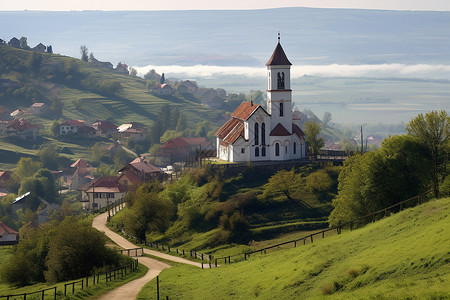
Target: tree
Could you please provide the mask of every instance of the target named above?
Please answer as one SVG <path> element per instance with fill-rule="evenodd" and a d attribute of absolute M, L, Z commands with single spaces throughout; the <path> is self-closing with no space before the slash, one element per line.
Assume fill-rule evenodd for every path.
<path fill-rule="evenodd" d="M 358 155 L 350 156 L 344 163 L 343 169 L 339 175 L 338 194 L 333 200 L 332 204 L 334 208 L 329 217 L 330 226 L 335 226 L 409 198 L 426 191 L 429 179 L 428 175 L 430 167 L 425 146 L 410 136 L 404 135 L 391 137 L 382 142 L 382 146 L 379 150 L 365 153 L 364 155 Z"/>
<path fill-rule="evenodd" d="M 289 171 L 285 170 L 278 171 L 276 174 L 269 178 L 268 183 L 264 185 L 264 189 L 263 198 L 271 198 L 281 196 L 279 195 L 286 197 L 288 201 L 298 201 L 304 207 L 311 207 L 300 199 L 300 193 L 302 192 L 305 185 L 305 178 L 303 178 L 301 174 L 296 174 L 294 169 Z"/>
<path fill-rule="evenodd" d="M 304 124 L 305 128 L 306 141 L 309 145 L 310 150 L 312 155 L 316 157 L 319 152 L 319 149 L 324 146 L 324 141 L 322 137 L 318 137 L 321 131 L 321 129 L 320 125 L 313 121 L 309 121 Z"/>
<path fill-rule="evenodd" d="M 332 114 L 329 112 L 324 112 L 323 118 L 322 121 L 325 126 L 328 126 L 332 119 Z"/>
<path fill-rule="evenodd" d="M 137 76 L 137 70 L 135 68 L 131 68 L 130 71 L 130 76 L 135 77 Z"/>
<path fill-rule="evenodd" d="M 88 48 L 84 45 L 83 44 L 80 48 L 81 58 L 81 60 L 87 62 L 88 60 Z"/>
<path fill-rule="evenodd" d="M 42 146 L 38 152 L 38 155 L 43 167 L 52 170 L 58 170 L 59 166 L 59 155 L 54 145 L 50 144 L 47 144 Z"/>
<path fill-rule="evenodd" d="M 25 178 L 33 176 L 41 167 L 41 163 L 40 162 L 36 162 L 31 158 L 27 158 L 21 157 L 13 174 L 14 178 L 20 181 Z"/>
<path fill-rule="evenodd" d="M 49 45 L 47 47 L 47 53 L 53 53 L 52 47 L 53 46 Z"/>
<path fill-rule="evenodd" d="M 450 127 L 449 128 L 450 119 L 445 110 L 431 111 L 424 115 L 420 114 L 408 123 L 406 127 L 408 133 L 426 146 L 431 156 L 432 170 L 432 181 L 434 196 L 439 197 L 439 177 L 443 174 L 440 171 L 440 166 L 442 165 L 443 161 L 442 157 L 444 153 L 448 153 L 449 151 L 447 143 L 449 138 L 450 132 L 449 133 Z"/>
<path fill-rule="evenodd" d="M 20 40 L 20 47 L 25 50 L 29 50 L 32 49 L 28 46 L 27 42 L 27 38 L 25 37 L 21 37 Z"/>
<path fill-rule="evenodd" d="M 175 130 L 178 132 L 182 132 L 183 130 L 187 129 L 187 122 L 184 114 L 182 113 L 184 112 L 180 112 L 177 122 Z"/>

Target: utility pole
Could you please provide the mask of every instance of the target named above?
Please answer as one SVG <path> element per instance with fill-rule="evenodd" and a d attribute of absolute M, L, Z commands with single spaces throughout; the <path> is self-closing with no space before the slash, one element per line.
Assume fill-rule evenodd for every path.
<path fill-rule="evenodd" d="M 362 125 L 361 127 L 361 156 L 364 152 L 364 151 L 363 144 L 364 146 L 363 134 Z"/>

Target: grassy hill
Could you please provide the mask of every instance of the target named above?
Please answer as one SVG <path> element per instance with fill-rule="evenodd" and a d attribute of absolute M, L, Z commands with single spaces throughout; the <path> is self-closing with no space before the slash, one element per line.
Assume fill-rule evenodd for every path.
<path fill-rule="evenodd" d="M 274 299 L 439 299 L 450 299 L 450 197 L 429 202 L 358 229 L 296 248 L 279 250 L 267 255 L 256 255 L 245 261 L 209 270 L 199 270 L 193 267 L 177 265 L 160 273 L 161 297 L 167 296 L 171 299 L 247 299 L 251 298 Z M 156 282 L 152 280 L 139 295 L 139 299 L 147 299 L 156 295 Z"/>
<path fill-rule="evenodd" d="M 112 120 L 118 125 L 132 121 L 142 123 L 149 127 L 156 121 L 163 105 L 168 104 L 171 109 L 178 109 L 184 116 L 189 127 L 194 127 L 199 122 L 205 120 L 212 120 L 221 113 L 207 108 L 195 102 L 173 96 L 165 96 L 160 98 L 148 92 L 146 85 L 147 81 L 141 78 L 118 74 L 112 70 L 95 67 L 90 64 L 74 58 L 53 54 L 43 53 L 39 54 L 41 60 L 39 68 L 33 69 L 32 57 L 33 52 L 0 45 L 0 56 L 2 60 L 0 64 L 0 78 L 12 80 L 18 87 L 0 89 L 0 105 L 5 107 L 12 111 L 19 108 L 27 109 L 33 102 L 43 102 L 49 104 L 61 102 L 62 106 L 60 114 L 51 114 L 45 117 L 40 117 L 28 114 L 23 115 L 23 117 L 46 127 L 50 126 L 55 119 L 75 119 L 82 120 L 89 124 L 97 120 Z M 0 159 L 0 167 L 7 169 L 11 168 L 19 155 L 36 155 L 40 144 L 48 142 L 56 143 L 59 147 L 69 147 L 74 154 L 67 156 L 72 159 L 80 158 L 89 159 L 86 149 L 91 143 L 74 139 L 67 142 L 58 141 L 44 138 L 33 143 L 15 143 L 1 136 L 0 153 L 5 159 Z M 99 88 L 104 83 L 117 83 L 121 85 L 121 90 L 116 92 L 105 88 Z"/>

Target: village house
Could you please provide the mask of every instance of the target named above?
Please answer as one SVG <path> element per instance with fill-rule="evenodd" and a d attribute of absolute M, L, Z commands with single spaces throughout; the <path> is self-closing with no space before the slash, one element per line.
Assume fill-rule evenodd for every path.
<path fill-rule="evenodd" d="M 34 115 L 41 115 L 46 113 L 48 106 L 44 103 L 40 102 L 36 102 L 38 103 L 35 103 L 29 107 L 28 112 Z"/>
<path fill-rule="evenodd" d="M 103 62 L 98 60 L 94 57 L 92 57 L 88 59 L 88 62 L 92 64 L 93 66 L 105 68 L 112 70 L 113 68 L 113 64 L 109 62 Z"/>
<path fill-rule="evenodd" d="M 216 90 L 209 88 L 199 88 L 195 95 L 200 101 L 202 105 L 203 105 L 211 109 L 219 109 L 223 104 L 225 100 L 225 98 L 219 96 L 219 95 Z"/>
<path fill-rule="evenodd" d="M 210 150 L 214 150 L 214 146 L 204 137 L 188 138 L 182 137 L 178 137 L 168 141 L 162 145 L 160 150 L 157 156 L 164 159 L 164 164 L 172 164 L 176 162 L 184 162 L 188 158 L 194 155 L 196 152 Z"/>
<path fill-rule="evenodd" d="M 41 125 L 36 125 L 29 122 L 25 119 L 15 119 L 15 120 L 10 123 L 10 124 L 6 126 L 6 133 L 10 136 L 15 136 L 24 139 L 31 140 L 35 140 L 37 136 L 39 131 L 42 127 Z"/>
<path fill-rule="evenodd" d="M 8 42 L 8 46 L 16 48 L 21 48 L 21 45 L 20 40 L 15 37 L 14 37 Z"/>
<path fill-rule="evenodd" d="M 129 74 L 128 66 L 127 65 L 120 62 L 119 62 L 116 67 L 115 70 L 118 73 L 126 75 L 130 75 Z"/>
<path fill-rule="evenodd" d="M 120 138 L 124 140 L 128 140 L 139 141 L 145 140 L 147 136 L 146 130 L 144 128 L 142 124 L 135 122 L 131 122 L 133 123 L 124 124 L 120 125 L 117 129 Z"/>
<path fill-rule="evenodd" d="M 46 51 L 47 47 L 41 43 L 40 43 L 33 48 L 32 49 L 33 51 L 42 52 L 44 53 Z"/>
<path fill-rule="evenodd" d="M 122 199 L 126 194 L 127 190 L 126 186 L 122 185 L 118 182 L 119 176 L 102 176 L 92 181 L 80 188 L 82 193 L 81 202 L 84 210 L 99 210 L 106 207 L 109 204 Z"/>
<path fill-rule="evenodd" d="M 245 101 L 232 113 L 231 118 L 216 132 L 217 142 L 217 158 L 232 162 L 259 161 L 282 161 L 306 158 L 306 151 L 304 134 L 299 125 L 298 120 L 293 120 L 292 109 L 292 91 L 290 87 L 290 71 L 291 65 L 279 41 L 271 57 L 267 63 L 267 110 L 260 105 Z"/>
<path fill-rule="evenodd" d="M 118 133 L 117 126 L 111 122 L 109 121 L 96 121 L 96 122 L 92 124 L 92 126 L 96 131 L 96 136 L 107 137 L 111 137 L 116 134 Z"/>
<path fill-rule="evenodd" d="M 61 135 L 74 134 L 78 132 L 78 131 L 81 127 L 85 127 L 85 125 L 82 121 L 76 120 L 64 120 L 60 125 L 60 133 Z"/>
<path fill-rule="evenodd" d="M 147 182 L 158 177 L 161 173 L 161 169 L 151 164 L 143 158 L 137 158 L 122 168 L 117 171 L 121 174 L 118 180 L 119 183 L 125 186 L 132 186 L 140 184 L 144 182 Z"/>
<path fill-rule="evenodd" d="M 68 177 L 67 176 L 66 183 L 68 184 L 69 188 L 70 189 L 75 190 L 88 183 L 92 180 L 94 179 L 90 174 L 95 168 L 83 159 L 79 159 L 69 167 L 74 168 L 76 168 L 75 169 L 74 173 Z"/>
<path fill-rule="evenodd" d="M 182 82 L 182 87 L 183 85 L 184 89 L 185 87 L 187 92 L 194 94 L 198 91 L 198 87 L 196 83 L 192 81 L 188 80 L 186 80 Z"/>
<path fill-rule="evenodd" d="M 18 118 L 19 117 L 25 113 L 22 109 L 16 109 L 18 110 L 14 110 L 11 114 L 10 112 L 10 116 L 14 118 Z"/>
<path fill-rule="evenodd" d="M 0 245 L 13 245 L 18 243 L 19 237 L 19 233 L 5 225 L 4 223 L 0 222 Z"/>
<path fill-rule="evenodd" d="M 171 95 L 174 93 L 174 89 L 167 84 L 166 83 L 162 84 L 157 83 L 157 84 L 149 88 L 151 93 L 158 95 Z"/>
<path fill-rule="evenodd" d="M 59 215 L 61 209 L 61 205 L 54 203 L 50 203 L 41 198 L 41 201 L 46 207 L 36 213 L 37 217 L 37 221 L 38 225 L 42 224 L 43 223 L 51 221 L 55 214 Z"/>

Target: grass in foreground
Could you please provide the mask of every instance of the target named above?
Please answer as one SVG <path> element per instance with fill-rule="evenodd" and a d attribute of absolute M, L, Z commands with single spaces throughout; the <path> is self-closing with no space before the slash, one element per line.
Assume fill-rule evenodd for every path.
<path fill-rule="evenodd" d="M 19 288 L 2 283 L 0 283 L 0 296 L 3 295 L 30 293 L 57 286 L 57 299 L 85 299 L 94 298 L 112 290 L 126 283 L 144 276 L 148 269 L 148 268 L 140 263 L 136 271 L 128 275 L 122 279 L 119 278 L 115 280 L 105 283 L 103 278 L 103 282 L 96 285 L 91 285 L 91 279 L 89 287 L 82 290 L 80 284 L 76 284 L 74 296 L 71 292 L 72 286 L 67 288 L 67 296 L 64 296 L 64 284 L 73 282 L 78 280 L 74 280 L 63 282 L 56 284 L 38 283 L 28 286 Z M 47 291 L 45 299 L 53 299 L 49 294 L 53 295 L 51 291 Z M 36 294 L 32 296 L 36 296 Z"/>
<path fill-rule="evenodd" d="M 274 299 L 321 299 L 325 298 L 340 299 L 450 299 L 450 198 L 434 200 L 417 207 L 412 208 L 357 230 L 321 240 L 309 245 L 276 251 L 267 255 L 256 255 L 247 261 L 224 266 L 210 270 L 203 270 L 178 264 L 160 273 L 160 282 L 161 296 L 173 299 L 247 299 L 251 298 Z M 156 296 L 156 282 L 152 281 L 139 293 L 139 299 L 147 299 Z"/>

